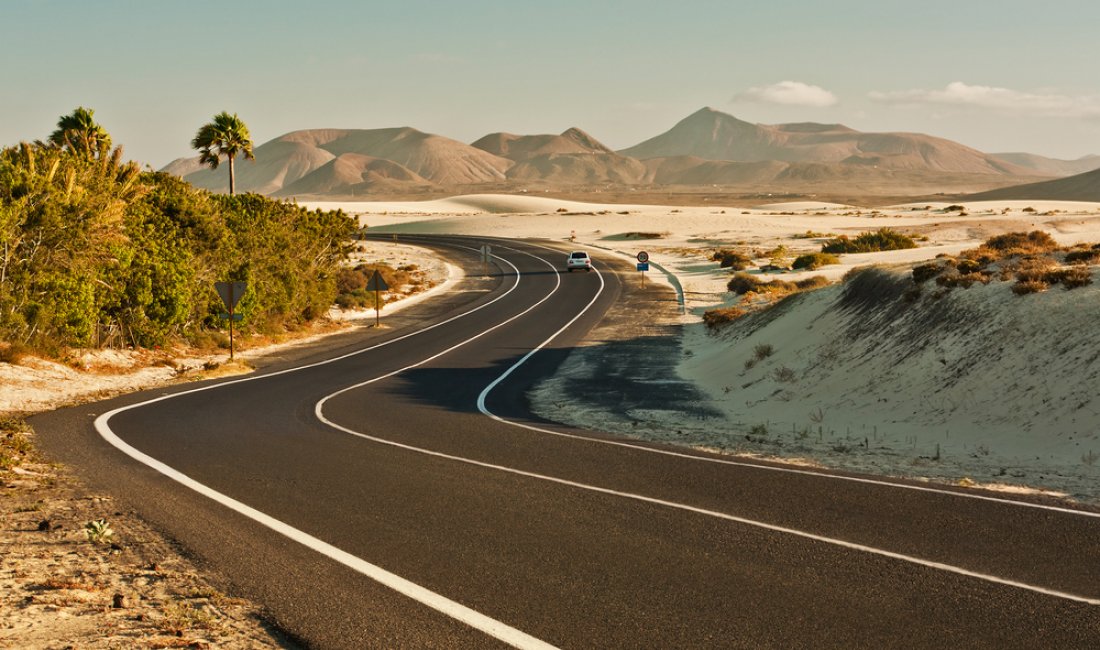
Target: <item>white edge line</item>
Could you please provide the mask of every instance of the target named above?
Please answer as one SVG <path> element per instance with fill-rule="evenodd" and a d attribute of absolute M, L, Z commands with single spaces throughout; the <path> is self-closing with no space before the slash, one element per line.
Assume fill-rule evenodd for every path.
<path fill-rule="evenodd" d="M 327 364 L 387 345 L 429 330 L 480 310 L 505 297 L 518 287 L 520 274 L 517 268 L 507 260 L 494 256 L 508 264 L 516 273 L 516 283 L 500 296 L 476 308 L 412 333 L 363 349 L 316 363 L 258 376 L 249 377 L 163 396 L 138 403 L 117 408 L 98 416 L 94 422 L 95 429 L 104 440 L 131 458 L 190 489 L 399 593 L 516 648 L 536 650 L 552 650 L 554 646 L 372 564 L 215 490 L 131 446 L 116 435 L 108 424 L 109 419 L 119 413 L 160 401 L 222 386 L 260 379 Z M 553 291 L 537 303 L 518 315 L 493 328 L 499 327 L 530 311 L 549 298 L 560 287 L 560 277 Z M 430 358 L 433 359 L 473 340 L 470 339 Z M 319 416 L 321 402 L 315 407 Z M 479 334 L 476 338 L 488 333 L 491 329 Z"/>

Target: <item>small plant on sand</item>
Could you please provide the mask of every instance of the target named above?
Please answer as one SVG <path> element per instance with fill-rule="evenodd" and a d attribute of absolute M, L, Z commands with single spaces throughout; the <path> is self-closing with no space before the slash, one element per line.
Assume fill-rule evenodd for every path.
<path fill-rule="evenodd" d="M 752 260 L 747 256 L 737 251 L 726 249 L 721 249 L 714 252 L 711 256 L 711 261 L 716 261 L 720 263 L 720 268 L 729 268 L 735 271 L 741 271 L 753 266 Z"/>
<path fill-rule="evenodd" d="M 754 358 L 759 361 L 771 356 L 774 354 L 774 347 L 770 344 L 757 344 L 754 349 Z"/>
<path fill-rule="evenodd" d="M 1100 456 L 1094 450 L 1090 450 L 1082 455 L 1082 461 L 1085 465 L 1092 466 L 1099 460 L 1100 460 Z"/>
<path fill-rule="evenodd" d="M 840 259 L 837 255 L 829 253 L 812 253 L 798 256 L 792 264 L 792 268 L 798 270 L 815 270 L 823 266 L 840 263 Z"/>
<path fill-rule="evenodd" d="M 938 263 L 932 262 L 914 267 L 912 274 L 913 281 L 918 284 L 923 283 L 937 276 L 944 271 L 945 266 Z"/>
<path fill-rule="evenodd" d="M 0 419 L 0 470 L 6 470 L 20 465 L 24 462 L 34 459 L 34 449 L 27 435 L 32 430 L 22 419 L 11 417 Z"/>
<path fill-rule="evenodd" d="M 92 544 L 106 544 L 110 542 L 115 532 L 111 528 L 106 519 L 101 518 L 84 524 L 84 532 L 86 537 Z"/>
<path fill-rule="evenodd" d="M 706 311 L 703 316 L 704 323 L 709 330 L 713 330 L 717 329 L 721 326 L 734 321 L 748 314 L 747 310 L 737 307 L 727 307 Z"/>
<path fill-rule="evenodd" d="M 906 249 L 916 248 L 917 244 L 912 238 L 902 233 L 887 228 L 883 228 L 877 231 L 860 233 L 854 240 L 845 235 L 841 235 L 826 242 L 822 247 L 822 252 L 836 254 L 859 253 Z"/>
<path fill-rule="evenodd" d="M 20 365 L 22 361 L 32 354 L 33 350 L 28 346 L 22 343 L 17 342 L 5 345 L 0 345 L 0 362 L 7 363 L 14 365 Z"/>
<path fill-rule="evenodd" d="M 786 383 L 792 383 L 796 381 L 797 376 L 794 370 L 786 366 L 781 366 L 773 371 L 773 377 L 777 382 Z"/>
<path fill-rule="evenodd" d="M 1023 295 L 1045 291 L 1050 287 L 1046 282 L 1039 280 L 1022 280 L 1014 284 L 1012 288 L 1013 293 L 1017 295 Z"/>
<path fill-rule="evenodd" d="M 766 437 L 768 434 L 768 427 L 764 424 L 757 424 L 750 427 L 749 435 L 755 437 Z"/>

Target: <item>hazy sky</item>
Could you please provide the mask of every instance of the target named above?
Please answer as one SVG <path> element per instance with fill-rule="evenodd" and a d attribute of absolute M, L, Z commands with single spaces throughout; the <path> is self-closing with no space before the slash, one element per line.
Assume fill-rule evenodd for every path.
<path fill-rule="evenodd" d="M 613 148 L 625 148 L 664 131 L 695 110 L 707 105 L 752 122 L 835 121 L 863 131 L 916 131 L 949 138 L 988 152 L 1027 151 L 1066 159 L 1100 151 L 1100 3 L 1095 0 L 860 0 L 736 1 L 467 0 L 459 2 L 408 0 L 308 1 L 0 0 L 0 89 L 0 146 L 48 136 L 59 116 L 82 104 L 95 109 L 97 118 L 134 159 L 159 167 L 177 157 L 193 155 L 188 143 L 200 125 L 221 109 L 236 112 L 248 123 L 257 144 L 296 129 L 412 127 L 470 142 L 490 132 L 547 133 L 578 126 Z"/>

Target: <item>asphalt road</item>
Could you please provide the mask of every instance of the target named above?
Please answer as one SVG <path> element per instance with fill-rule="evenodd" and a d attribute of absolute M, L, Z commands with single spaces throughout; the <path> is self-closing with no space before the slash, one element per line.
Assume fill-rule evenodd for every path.
<path fill-rule="evenodd" d="M 681 449 L 648 445 L 540 421 L 527 413 L 524 390 L 549 373 L 617 297 L 629 265 L 596 254 L 597 273 L 563 273 L 564 254 L 525 242 L 492 241 L 498 261 L 490 279 L 479 276 L 474 239 L 424 238 L 471 274 L 456 290 L 392 316 L 390 329 L 365 330 L 271 360 L 256 376 L 152 391 L 32 418 L 46 452 L 77 467 L 90 482 L 134 508 L 228 580 L 231 589 L 264 603 L 278 624 L 311 648 L 556 646 L 569 648 L 820 647 L 1100 647 L 1100 518 L 1098 513 L 962 490 L 740 462 Z"/>

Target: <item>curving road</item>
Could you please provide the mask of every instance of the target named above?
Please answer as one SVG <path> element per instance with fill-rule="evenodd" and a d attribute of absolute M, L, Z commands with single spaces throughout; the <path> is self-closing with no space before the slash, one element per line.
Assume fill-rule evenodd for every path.
<path fill-rule="evenodd" d="M 1040 502 L 1014 501 L 978 492 L 749 463 L 574 430 L 531 417 L 523 395 L 533 382 L 549 374 L 619 295 L 626 264 L 597 256 L 595 273 L 561 273 L 563 253 L 536 243 L 494 240 L 495 270 L 491 279 L 480 278 L 475 252 L 482 240 L 437 237 L 420 239 L 469 269 L 460 289 L 390 317 L 392 329 L 363 331 L 278 360 L 249 378 L 163 389 L 38 416 L 32 420 L 47 452 L 78 467 L 95 486 L 118 496 L 228 578 L 236 591 L 264 603 L 279 625 L 311 647 L 570 647 L 678 648 L 699 647 L 1100 647 L 1100 513 Z"/>

